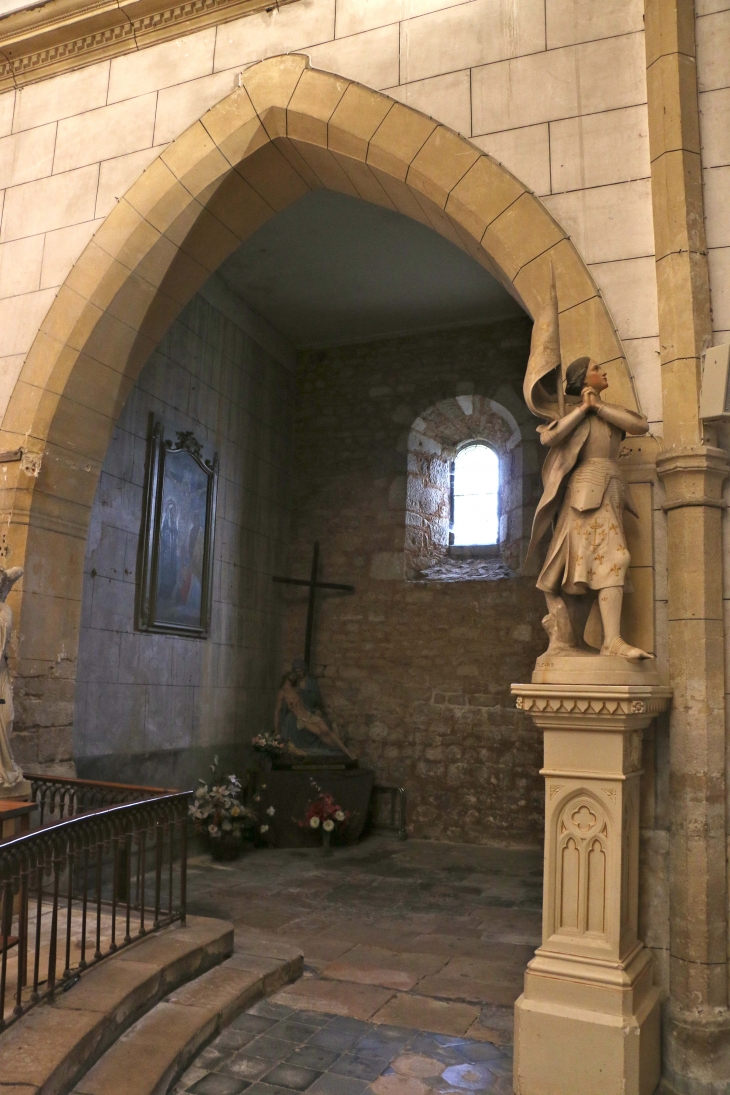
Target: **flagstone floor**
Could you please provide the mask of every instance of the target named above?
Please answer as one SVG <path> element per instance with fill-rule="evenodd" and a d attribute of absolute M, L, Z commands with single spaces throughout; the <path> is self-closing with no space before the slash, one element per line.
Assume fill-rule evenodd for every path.
<path fill-rule="evenodd" d="M 213 864 L 207 855 L 192 857 L 189 868 L 190 912 L 232 919 L 239 939 L 277 936 L 301 946 L 305 957 L 305 977 L 244 1014 L 198 1057 L 174 1090 L 199 1095 L 289 1095 L 296 1090 L 318 1095 L 430 1095 L 434 1092 L 477 1092 L 500 1095 L 511 1092 L 512 1004 L 521 990 L 523 969 L 540 938 L 542 852 L 398 840 L 378 833 L 352 848 L 337 849 L 327 858 L 318 850 L 256 850 L 233 864 Z"/>

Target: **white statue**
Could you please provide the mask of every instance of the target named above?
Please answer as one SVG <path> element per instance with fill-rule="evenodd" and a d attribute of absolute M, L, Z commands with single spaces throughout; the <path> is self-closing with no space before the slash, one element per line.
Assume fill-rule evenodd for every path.
<path fill-rule="evenodd" d="M 29 798 L 31 791 L 30 784 L 24 777 L 21 769 L 14 760 L 9 744 L 14 716 L 12 685 L 7 660 L 7 648 L 10 640 L 13 619 L 11 607 L 6 603 L 7 596 L 15 582 L 23 575 L 23 569 L 18 567 L 7 570 L 0 568 L 0 697 L 4 702 L 0 704 L 0 799 L 17 798 Z"/>
<path fill-rule="evenodd" d="M 582 656 L 595 653 L 637 661 L 653 657 L 624 640 L 620 632 L 622 600 L 630 560 L 623 523 L 624 508 L 635 514 L 630 493 L 617 461 L 624 436 L 648 433 L 648 421 L 636 412 L 603 401 L 602 393 L 608 386 L 607 375 L 599 364 L 587 357 L 576 359 L 564 372 L 560 360 L 557 301 L 553 283 L 550 302 L 535 322 L 524 392 L 529 409 L 549 423 L 537 427 L 542 444 L 550 448 L 542 473 L 544 492 L 536 512 L 528 558 L 532 556 L 546 532 L 552 528 L 552 536 L 536 586 L 546 595 L 548 614 L 542 621 L 550 640 L 547 656 Z M 557 392 L 552 396 L 543 383 L 551 373 L 557 380 Z"/>

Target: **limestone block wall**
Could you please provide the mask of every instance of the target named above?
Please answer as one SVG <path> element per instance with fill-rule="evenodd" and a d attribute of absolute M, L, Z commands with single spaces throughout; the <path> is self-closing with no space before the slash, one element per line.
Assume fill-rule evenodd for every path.
<path fill-rule="evenodd" d="M 117 200 L 166 144 L 235 87 L 240 69 L 265 57 L 291 51 L 307 52 L 313 63 L 387 92 L 449 124 L 498 158 L 539 195 L 576 241 L 611 309 L 635 376 L 643 409 L 657 429 L 661 413 L 647 139 L 642 0 L 473 0 L 298 0 L 292 3 L 55 76 L 0 95 L 0 407 L 2 411 L 41 320 L 77 256 Z"/>
<path fill-rule="evenodd" d="M 545 604 L 530 578 L 489 581 L 431 582 L 405 580 L 406 491 L 409 430 L 421 412 L 467 391 L 503 402 L 519 399 L 530 336 L 530 321 L 522 319 L 475 328 L 304 353 L 299 364 L 295 426 L 291 576 L 308 575 L 313 540 L 321 540 L 322 579 L 355 584 L 355 595 L 322 595 L 316 625 L 313 667 L 320 680 L 324 699 L 364 763 L 375 768 L 378 781 L 407 787 L 409 823 L 414 835 L 443 840 L 478 842 L 494 840 L 540 845 L 542 838 L 541 735 L 515 707 L 509 691 L 511 681 L 529 679 L 535 658 L 548 644 L 540 623 Z M 302 652 L 307 595 L 289 589 L 280 595 L 287 605 L 283 663 Z"/>
<path fill-rule="evenodd" d="M 727 50 L 730 37 L 730 3 L 725 0 L 696 0 L 696 29 L 701 141 L 708 258 L 710 274 L 714 340 L 716 344 L 730 341 L 730 209 L 728 203 L 728 191 L 730 187 L 730 57 Z"/>
<path fill-rule="evenodd" d="M 279 661 L 281 609 L 269 576 L 283 564 L 287 538 L 293 372 L 286 354 L 253 338 L 240 302 L 219 287 L 193 298 L 148 362 L 124 407 L 105 460 L 93 508 L 85 558 L 82 621 L 77 674 L 73 753 L 78 773 L 91 777 L 177 786 L 193 785 L 217 751 L 223 762 L 241 766 L 241 742 L 268 723 Z M 192 430 L 204 446 L 204 456 L 220 453 L 211 637 L 206 640 L 142 633 L 134 629 L 134 604 L 150 412 L 162 417 L 169 438 L 178 430 Z"/>

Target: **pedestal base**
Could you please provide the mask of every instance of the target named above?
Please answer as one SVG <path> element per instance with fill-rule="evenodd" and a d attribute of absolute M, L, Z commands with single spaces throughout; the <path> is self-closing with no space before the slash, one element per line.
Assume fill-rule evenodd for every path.
<path fill-rule="evenodd" d="M 655 659 L 645 659 L 634 661 L 618 656 L 604 656 L 599 654 L 579 656 L 564 655 L 552 656 L 547 652 L 538 658 L 532 677 L 532 684 L 585 685 L 611 686 L 616 685 L 640 685 L 659 686 L 660 680 Z"/>
<path fill-rule="evenodd" d="M 652 1095 L 660 1079 L 660 1003 L 658 990 L 652 986 L 635 1012 L 621 1014 L 569 1007 L 549 999 L 532 999 L 525 993 L 515 1003 L 515 1019 L 514 1092 L 518 1095 Z M 526 986 L 528 993 L 531 975 L 526 973 Z"/>
<path fill-rule="evenodd" d="M 26 779 L 22 779 L 11 785 L 0 783 L 0 800 L 13 800 L 18 799 L 31 800 L 32 790 L 30 782 Z"/>
<path fill-rule="evenodd" d="M 514 1091 L 519 1095 L 652 1095 L 660 1079 L 659 994 L 653 983 L 651 954 L 637 938 L 642 730 L 669 704 L 671 691 L 655 683 L 655 667 L 602 656 L 563 660 L 568 664 L 537 667 L 531 684 L 512 685 L 518 706 L 544 731 L 546 794 L 545 856 L 542 944 L 526 971 L 524 993 L 516 1003 Z M 583 683 L 539 680 L 542 673 L 573 675 L 583 666 Z M 623 680 L 610 683 L 612 673 Z"/>

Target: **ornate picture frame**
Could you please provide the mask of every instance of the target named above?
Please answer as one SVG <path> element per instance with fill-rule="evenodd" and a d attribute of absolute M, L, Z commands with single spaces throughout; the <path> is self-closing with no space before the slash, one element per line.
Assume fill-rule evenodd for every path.
<path fill-rule="evenodd" d="M 215 523 L 218 479 L 218 453 L 210 460 L 203 459 L 201 445 L 191 431 L 176 431 L 176 441 L 165 440 L 163 421 L 151 415 L 151 422 L 140 553 L 136 624 L 138 630 L 206 639 L 210 634 Z"/>

